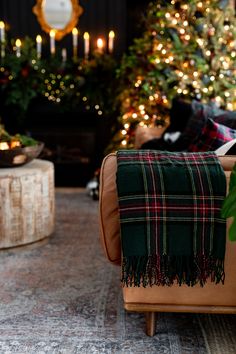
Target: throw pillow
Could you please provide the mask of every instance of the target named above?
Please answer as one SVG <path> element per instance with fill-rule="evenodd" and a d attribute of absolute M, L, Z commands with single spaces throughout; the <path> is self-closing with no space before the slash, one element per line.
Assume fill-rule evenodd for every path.
<path fill-rule="evenodd" d="M 221 146 L 230 141 L 236 138 L 236 130 L 232 129 L 221 124 L 216 123 L 213 119 L 207 118 L 203 127 L 199 135 L 195 137 L 195 139 L 188 145 L 187 151 L 192 152 L 197 152 L 212 151 L 217 149 Z"/>

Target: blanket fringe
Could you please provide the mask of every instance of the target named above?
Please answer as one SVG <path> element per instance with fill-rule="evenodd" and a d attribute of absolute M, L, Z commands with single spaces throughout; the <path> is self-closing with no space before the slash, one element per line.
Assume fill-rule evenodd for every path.
<path fill-rule="evenodd" d="M 211 256 L 202 255 L 192 256 L 172 256 L 164 255 L 160 256 L 154 255 L 148 256 L 138 256 L 124 257 L 122 264 L 122 284 L 127 287 L 131 286 L 144 287 L 156 285 L 161 286 L 170 286 L 176 283 L 179 285 L 185 284 L 191 286 L 198 284 L 203 287 L 208 279 L 216 284 L 220 283 L 224 284 L 225 275 L 224 268 L 224 260 L 220 259 L 216 259 Z"/>

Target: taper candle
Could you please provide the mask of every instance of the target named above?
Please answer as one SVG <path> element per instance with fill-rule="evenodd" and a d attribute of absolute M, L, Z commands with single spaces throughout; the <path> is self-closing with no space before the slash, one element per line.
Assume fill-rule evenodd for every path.
<path fill-rule="evenodd" d="M 51 55 L 55 55 L 55 50 L 56 52 L 55 45 L 55 30 L 52 29 L 50 32 L 50 51 Z"/>
<path fill-rule="evenodd" d="M 90 36 L 88 32 L 85 32 L 83 37 L 84 39 L 84 55 L 86 59 L 88 58 L 90 49 Z"/>
<path fill-rule="evenodd" d="M 5 25 L 3 21 L 0 21 L 0 42 L 3 43 L 4 43 L 5 39 Z"/>
<path fill-rule="evenodd" d="M 114 31 L 111 30 L 109 33 L 108 44 L 108 51 L 111 55 L 113 53 L 114 49 L 114 41 L 115 35 Z"/>
<path fill-rule="evenodd" d="M 73 28 L 72 32 L 73 48 L 73 57 L 76 58 L 77 58 L 77 54 L 78 42 L 78 30 L 75 26 L 75 28 Z"/>
<path fill-rule="evenodd" d="M 37 58 L 40 59 L 42 54 L 42 37 L 39 35 L 37 35 L 36 40 L 36 44 Z"/>
<path fill-rule="evenodd" d="M 102 54 L 104 49 L 104 42 L 102 38 L 98 38 L 97 41 L 97 51 Z"/>
<path fill-rule="evenodd" d="M 0 21 L 0 36 L 1 52 L 1 58 L 4 58 L 5 56 L 5 25 L 3 21 Z"/>
<path fill-rule="evenodd" d="M 66 48 L 63 48 L 61 53 L 62 55 L 62 62 L 65 63 L 67 59 L 67 52 Z"/>
<path fill-rule="evenodd" d="M 19 39 L 17 39 L 15 43 L 16 49 L 16 56 L 19 57 L 21 56 L 21 40 Z"/>

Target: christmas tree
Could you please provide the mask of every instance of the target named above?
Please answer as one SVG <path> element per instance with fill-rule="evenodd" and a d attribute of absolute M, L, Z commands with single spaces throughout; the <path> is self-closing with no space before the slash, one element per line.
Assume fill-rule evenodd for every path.
<path fill-rule="evenodd" d="M 159 0 L 149 4 L 145 22 L 145 30 L 142 38 L 136 39 L 128 54 L 124 56 L 119 73 L 120 85 L 119 103 L 121 107 L 120 128 L 113 140 L 113 149 L 128 148 L 133 148 L 134 132 L 137 126 L 167 125 L 172 99 L 179 96 L 187 100 L 197 99 L 204 103 L 213 103 L 224 109 L 231 110 L 236 110 L 236 22 L 231 0 L 207 0 L 203 1 L 195 0 L 184 1 L 174 0 Z"/>

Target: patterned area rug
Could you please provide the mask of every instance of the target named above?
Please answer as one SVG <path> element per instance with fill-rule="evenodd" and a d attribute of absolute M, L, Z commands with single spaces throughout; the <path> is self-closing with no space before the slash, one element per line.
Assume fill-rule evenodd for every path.
<path fill-rule="evenodd" d="M 122 305 L 121 291 L 119 287 L 119 268 L 111 265 L 106 261 L 100 245 L 98 227 L 98 204 L 89 197 L 83 189 L 71 190 L 57 190 L 56 201 L 57 208 L 55 233 L 47 242 L 14 250 L 0 252 L 0 354 L 76 354 L 109 353 L 113 354 L 146 353 L 180 354 L 190 353 L 232 354 L 236 352 L 236 316 L 177 314 L 160 314 L 158 319 L 157 334 L 151 339 L 144 334 L 145 323 L 143 314 L 128 313 L 123 310 Z"/>

